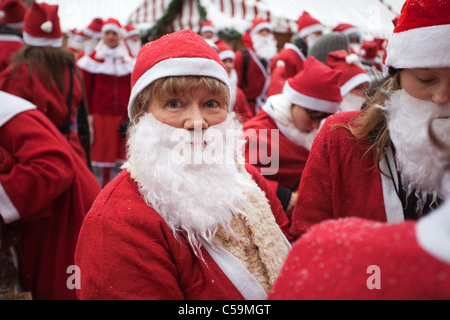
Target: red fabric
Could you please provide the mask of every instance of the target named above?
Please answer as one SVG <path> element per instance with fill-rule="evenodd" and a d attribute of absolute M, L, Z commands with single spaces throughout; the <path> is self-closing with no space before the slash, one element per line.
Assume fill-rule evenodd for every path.
<path fill-rule="evenodd" d="M 269 168 L 271 164 L 264 164 L 265 160 L 260 158 L 260 152 L 272 159 L 271 151 L 273 147 L 272 142 L 271 130 L 278 130 L 279 136 L 279 142 L 274 146 L 279 153 L 277 172 L 273 175 L 263 175 L 270 182 L 275 193 L 279 185 L 289 188 L 295 188 L 298 184 L 310 151 L 305 148 L 296 144 L 284 136 L 279 130 L 274 120 L 264 110 L 260 110 L 258 114 L 244 124 L 244 132 L 247 139 L 245 152 L 246 162 L 253 164 L 259 171 L 262 168 Z M 266 129 L 267 135 L 263 136 L 261 129 Z M 256 130 L 256 136 L 249 133 Z M 257 163 L 254 163 L 253 157 L 256 158 Z M 256 146 L 256 150 L 252 147 L 250 146 Z"/>
<path fill-rule="evenodd" d="M 22 63 L 18 68 L 17 73 L 13 73 L 13 65 L 10 65 L 5 71 L 0 74 L 0 89 L 11 94 L 22 98 L 31 102 L 36 105 L 38 109 L 46 115 L 56 127 L 62 127 L 67 125 L 67 119 L 68 111 L 67 100 L 69 84 L 69 68 L 64 69 L 64 84 L 65 88 L 64 93 L 60 91 L 53 79 L 48 82 L 35 68 L 29 77 L 30 71 L 27 63 Z M 73 93 L 72 104 L 71 125 L 75 124 L 75 118 L 77 110 L 82 98 L 82 85 L 74 73 L 73 78 Z M 86 161 L 85 153 L 78 136 L 76 130 L 71 130 L 69 136 L 69 143 L 81 158 Z"/>
<path fill-rule="evenodd" d="M 269 97 L 273 95 L 279 94 L 283 92 L 283 88 L 287 78 L 286 73 L 287 75 L 286 68 L 283 66 L 278 66 L 272 71 L 271 76 L 270 82 L 267 91 L 267 97 Z"/>
<path fill-rule="evenodd" d="M 1 46 L 0 55 L 0 72 L 4 70 L 11 63 L 12 57 L 24 44 L 18 36 L 17 35 L 17 39 L 11 38 L 15 36 L 7 35 L 1 35 L 0 33 L 0 48 Z"/>
<path fill-rule="evenodd" d="M 324 222 L 315 226 L 295 243 L 268 297 L 272 300 L 305 299 L 348 299 L 352 300 L 385 299 L 391 300 L 402 299 L 450 299 L 450 264 L 435 258 L 421 248 L 415 235 L 415 222 L 409 221 L 404 223 L 388 224 L 365 220 L 360 218 L 347 218 L 339 220 Z M 377 266 L 379 270 L 368 268 L 371 266 Z M 372 286 L 378 282 L 379 288 Z"/>
<path fill-rule="evenodd" d="M 238 77 L 238 85 L 243 91 L 247 99 L 252 110 L 255 110 L 255 104 L 254 100 L 263 93 L 264 88 L 266 80 L 266 76 L 263 71 L 254 60 L 250 54 L 249 57 L 249 61 L 247 69 L 247 84 L 244 84 L 243 77 L 244 59 L 242 51 L 235 51 L 235 69 L 237 73 Z M 247 48 L 245 50 L 251 50 L 253 49 Z"/>
<path fill-rule="evenodd" d="M 358 112 L 346 112 L 329 116 L 315 139 L 304 170 L 298 192 L 298 196 L 292 217 L 291 234 L 297 237 L 301 235 L 314 224 L 329 219 L 334 219 L 352 216 L 365 218 L 378 221 L 387 221 L 383 197 L 380 173 L 375 166 L 373 152 L 363 156 L 369 146 L 369 141 L 357 141 L 348 130 L 335 126 L 348 124 Z"/>
<path fill-rule="evenodd" d="M 285 79 L 295 76 L 299 72 L 303 69 L 303 65 L 304 61 L 300 55 L 292 49 L 288 48 L 283 48 L 273 58 L 270 63 L 270 68 L 273 73 L 277 65 L 277 62 L 281 60 L 284 62 L 285 72 Z"/>
<path fill-rule="evenodd" d="M 114 167 L 118 161 L 124 161 L 126 157 L 126 139 L 119 133 L 119 125 L 127 119 L 126 115 L 121 115 L 99 114 L 93 114 L 93 128 L 94 140 L 91 146 L 91 159 L 94 166 Z"/>
<path fill-rule="evenodd" d="M 67 267 L 74 264 L 74 253 L 79 230 L 84 217 L 100 190 L 98 183 L 83 161 L 72 150 L 66 140 L 46 117 L 37 109 L 18 114 L 0 128 L 0 145 L 15 158 L 16 163 L 8 173 L 0 175 L 0 182 L 10 200 L 20 215 L 19 223 L 23 233 L 17 247 L 20 270 L 20 277 L 24 290 L 31 291 L 34 299 L 76 299 L 75 291 L 67 288 L 66 282 L 70 274 L 66 273 Z"/>
<path fill-rule="evenodd" d="M 179 242 L 161 216 L 145 203 L 138 190 L 138 186 L 130 177 L 129 172 L 125 170 L 104 188 L 92 207 L 82 226 L 75 256 L 76 263 L 81 269 L 81 289 L 77 292 L 79 299 L 195 299 L 199 300 L 224 299 L 243 299 L 242 296 L 213 260 L 205 249 L 201 251 L 205 262 L 198 258 L 181 235 Z M 264 180 L 255 169 L 248 166 L 248 170 L 266 194 L 279 225 L 285 230 L 288 222 L 279 202 L 271 192 Z"/>
<path fill-rule="evenodd" d="M 448 0 L 440 1 L 407 0 L 403 5 L 399 18 L 394 30 L 394 33 L 398 33 L 418 28 L 450 24 L 450 4 Z"/>
<path fill-rule="evenodd" d="M 85 87 L 90 114 L 96 113 L 118 115 L 126 115 L 127 111 L 128 101 L 130 96 L 131 90 L 130 84 L 131 74 L 127 74 L 121 76 L 90 72 L 80 68 Z M 104 61 L 94 59 L 96 53 L 95 51 L 88 57 L 82 57 L 86 59 L 93 59 L 100 63 Z"/>
<path fill-rule="evenodd" d="M 251 108 L 243 91 L 238 87 L 237 86 L 236 95 L 236 99 L 234 107 L 233 105 L 233 110 L 238 116 L 241 120 L 244 123 L 254 116 L 253 110 Z"/>

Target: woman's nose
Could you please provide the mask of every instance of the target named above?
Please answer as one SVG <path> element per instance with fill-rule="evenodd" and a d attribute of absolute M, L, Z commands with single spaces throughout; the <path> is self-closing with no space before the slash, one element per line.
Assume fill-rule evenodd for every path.
<path fill-rule="evenodd" d="M 200 107 L 196 105 L 192 106 L 190 106 L 187 112 L 187 115 L 184 124 L 184 129 L 188 130 L 201 129 L 206 129 L 208 128 L 208 124 L 204 116 Z"/>

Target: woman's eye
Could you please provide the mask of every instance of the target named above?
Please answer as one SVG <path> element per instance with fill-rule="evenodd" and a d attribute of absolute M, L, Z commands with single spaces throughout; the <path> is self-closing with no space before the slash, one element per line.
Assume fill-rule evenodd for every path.
<path fill-rule="evenodd" d="M 171 108 L 177 108 L 179 106 L 179 102 L 176 100 L 171 100 L 170 102 L 169 100 L 168 106 Z"/>
<path fill-rule="evenodd" d="M 218 102 L 213 100 L 210 100 L 206 102 L 205 105 L 208 108 L 214 108 L 219 106 L 219 103 Z"/>
<path fill-rule="evenodd" d="M 419 81 L 423 83 L 429 83 L 433 82 L 433 79 L 431 79 L 419 78 Z"/>

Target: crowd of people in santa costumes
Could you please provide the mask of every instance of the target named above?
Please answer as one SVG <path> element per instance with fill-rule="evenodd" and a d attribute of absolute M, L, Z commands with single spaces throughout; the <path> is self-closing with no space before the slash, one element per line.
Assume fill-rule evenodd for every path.
<path fill-rule="evenodd" d="M 0 0 L 0 254 L 17 273 L 9 298 L 26 291 L 34 299 L 370 299 L 450 299 L 449 179 L 450 175 L 450 45 L 446 38 L 450 24 L 449 0 L 406 0 L 400 15 L 393 20 L 394 31 L 388 39 L 364 38 L 362 31 L 347 21 L 332 27 L 300 8 L 296 33 L 279 51 L 270 18 L 256 17 L 241 37 L 242 47 L 233 48 L 209 19 L 199 29 L 173 32 L 143 45 L 139 30 L 114 18 L 94 18 L 85 28 L 69 30 L 64 43 L 56 5 L 33 2 L 28 8 L 21 0 Z M 75 266 L 81 270 L 78 289 L 69 289 L 67 267 Z"/>
<path fill-rule="evenodd" d="M 83 158 L 86 163 L 90 163 L 90 156 L 89 135 L 87 125 L 87 111 L 84 102 L 84 90 L 80 74 L 75 64 L 75 58 L 72 53 L 62 47 L 62 35 L 58 13 L 58 6 L 54 5 L 33 3 L 31 7 L 26 11 L 24 18 L 23 36 L 24 44 L 15 54 L 10 64 L 0 75 L 0 90 L 13 94 L 31 102 L 50 119 L 65 136 L 78 155 Z"/>
<path fill-rule="evenodd" d="M 299 188 L 300 196 L 294 210 L 291 234 L 302 235 L 290 254 L 271 295 L 273 299 L 332 299 L 337 298 L 360 299 L 450 299 L 449 212 L 448 203 L 441 204 L 449 194 L 450 100 L 450 70 L 449 43 L 445 40 L 450 29 L 450 3 L 446 1 L 430 1 L 408 0 L 403 7 L 397 24 L 386 48 L 386 64 L 390 71 L 390 76 L 374 95 L 362 113 L 341 113 L 328 119 L 313 145 Z M 367 273 L 374 275 L 368 280 Z"/>
<path fill-rule="evenodd" d="M 91 147 L 92 164 L 94 172 L 102 186 L 106 185 L 117 173 L 125 160 L 125 139 L 120 130 L 120 126 L 127 121 L 127 105 L 130 93 L 130 80 L 135 61 L 124 41 L 121 23 L 112 17 L 103 22 L 101 30 L 102 38 L 97 44 L 93 52 L 80 58 L 76 63 L 81 72 L 85 86 L 86 96 L 89 107 L 92 140 Z"/>
<path fill-rule="evenodd" d="M 246 161 L 259 169 L 264 175 L 276 193 L 288 215 L 292 213 L 297 197 L 296 191 L 313 141 L 318 131 L 321 121 L 337 111 L 342 100 L 339 80 L 341 72 L 333 70 L 313 57 L 307 57 L 302 70 L 297 74 L 287 80 L 281 94 L 270 96 L 257 115 L 244 124 L 244 130 L 247 140 L 245 151 Z"/>

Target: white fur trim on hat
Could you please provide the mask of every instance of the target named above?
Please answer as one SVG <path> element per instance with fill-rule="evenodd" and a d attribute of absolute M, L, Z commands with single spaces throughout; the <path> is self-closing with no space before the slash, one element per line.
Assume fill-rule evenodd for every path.
<path fill-rule="evenodd" d="M 203 34 L 205 32 L 209 31 L 215 34 L 217 34 L 217 29 L 215 27 L 211 26 L 203 26 L 201 29 L 201 34 Z"/>
<path fill-rule="evenodd" d="M 222 61 L 228 58 L 232 58 L 230 59 L 235 60 L 235 55 L 234 51 L 230 50 L 226 50 L 219 52 L 219 57 L 220 57 Z"/>
<path fill-rule="evenodd" d="M 62 47 L 63 43 L 63 38 L 61 37 L 57 38 L 53 38 L 37 37 L 31 35 L 24 31 L 23 34 L 23 38 L 24 42 L 28 45 L 35 46 L 43 46 L 58 47 Z"/>
<path fill-rule="evenodd" d="M 271 24 L 268 22 L 262 22 L 258 24 L 250 31 L 250 36 L 254 35 L 254 34 L 259 32 L 260 31 L 264 29 L 268 29 L 272 32 L 273 32 L 273 28 Z"/>
<path fill-rule="evenodd" d="M 450 24 L 445 25 L 441 25 L 425 27 L 413 29 L 398 33 L 392 33 L 388 41 L 386 49 L 387 55 L 385 65 L 397 68 L 429 68 L 450 67 L 450 42 L 447 37 L 450 33 Z"/>
<path fill-rule="evenodd" d="M 298 37 L 302 38 L 307 36 L 315 32 L 319 32 L 324 30 L 324 26 L 321 24 L 315 24 L 311 25 L 302 29 L 297 33 Z"/>
<path fill-rule="evenodd" d="M 288 98 L 290 102 L 294 104 L 308 109 L 315 110 L 321 112 L 333 114 L 337 111 L 339 107 L 341 102 L 331 101 L 321 99 L 305 95 L 295 90 L 289 85 L 288 81 L 286 81 L 283 90 L 283 94 Z"/>
<path fill-rule="evenodd" d="M 107 24 L 103 25 L 101 30 L 102 34 L 106 32 L 106 31 L 110 31 L 110 30 L 115 32 L 120 35 L 122 35 L 121 30 L 121 29 L 117 24 L 113 23 L 105 23 Z"/>
<path fill-rule="evenodd" d="M 341 86 L 341 95 L 343 96 L 359 85 L 363 83 L 367 82 L 370 84 L 371 82 L 370 78 L 367 73 L 360 73 L 349 79 L 346 83 Z"/>
<path fill-rule="evenodd" d="M 214 60 L 203 58 L 173 58 L 160 61 L 145 72 L 136 82 L 132 89 L 128 105 L 128 112 L 130 119 L 131 117 L 130 111 L 135 99 L 139 93 L 155 80 L 165 77 L 176 76 L 207 76 L 215 78 L 225 83 L 230 91 L 229 77 L 225 68 Z"/>

